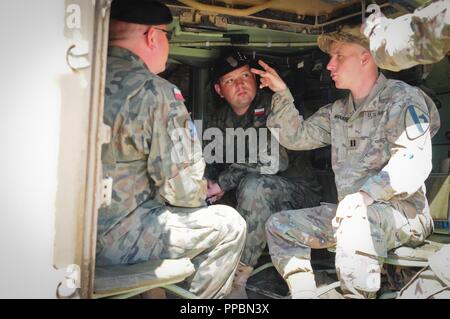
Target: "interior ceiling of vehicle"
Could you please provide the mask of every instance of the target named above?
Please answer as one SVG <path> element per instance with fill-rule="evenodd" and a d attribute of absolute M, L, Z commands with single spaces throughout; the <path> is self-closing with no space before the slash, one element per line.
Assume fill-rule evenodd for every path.
<path fill-rule="evenodd" d="M 411 12 L 425 1 L 401 0 L 380 0 L 374 1 L 366 0 L 221 0 L 168 0 L 163 1 L 171 10 L 175 20 L 169 27 L 175 32 L 171 42 L 171 60 L 185 63 L 193 63 L 217 58 L 224 47 L 234 46 L 240 47 L 244 50 L 255 50 L 281 54 L 295 54 L 316 47 L 317 35 L 327 32 L 331 32 L 346 24 L 351 25 L 361 24 L 365 15 L 362 8 L 371 3 L 377 3 L 386 16 L 393 17 Z"/>

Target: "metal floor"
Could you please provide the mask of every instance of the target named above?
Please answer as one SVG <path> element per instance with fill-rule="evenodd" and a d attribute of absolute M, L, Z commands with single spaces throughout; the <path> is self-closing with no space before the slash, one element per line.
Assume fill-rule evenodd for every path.
<path fill-rule="evenodd" d="M 250 299 L 290 299 L 288 287 L 284 280 L 273 266 L 271 266 L 250 277 L 247 283 L 247 294 Z M 325 249 L 321 250 L 312 250 L 312 262 L 317 286 L 319 287 L 338 281 L 334 270 L 334 255 Z M 258 267 L 270 262 L 271 260 L 266 248 L 265 252 L 261 256 L 255 269 Z M 327 294 L 322 297 L 326 298 L 341 298 L 340 294 L 336 291 Z"/>

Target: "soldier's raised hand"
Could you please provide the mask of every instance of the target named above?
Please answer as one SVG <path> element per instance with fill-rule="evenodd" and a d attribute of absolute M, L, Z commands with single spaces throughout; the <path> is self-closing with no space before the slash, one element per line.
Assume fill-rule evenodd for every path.
<path fill-rule="evenodd" d="M 260 76 L 260 83 L 259 88 L 261 89 L 265 87 L 269 87 L 272 91 L 277 92 L 285 90 L 287 87 L 285 83 L 281 78 L 276 71 L 267 64 L 261 60 L 259 60 L 258 63 L 264 70 L 254 69 L 256 68 L 251 68 L 251 72 Z"/>

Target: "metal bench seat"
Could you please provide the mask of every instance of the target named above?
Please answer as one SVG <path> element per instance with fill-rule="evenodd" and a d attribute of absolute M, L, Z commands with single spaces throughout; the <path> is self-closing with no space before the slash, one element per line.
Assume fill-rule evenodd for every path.
<path fill-rule="evenodd" d="M 129 265 L 120 265 L 101 267 L 97 267 L 95 271 L 94 292 L 93 298 L 121 298 L 119 299 L 129 298 L 133 296 L 152 289 L 160 287 L 171 291 L 185 298 L 197 298 L 195 295 L 174 285 L 176 283 L 183 281 L 194 272 L 194 267 L 189 258 L 176 259 L 158 260 Z"/>

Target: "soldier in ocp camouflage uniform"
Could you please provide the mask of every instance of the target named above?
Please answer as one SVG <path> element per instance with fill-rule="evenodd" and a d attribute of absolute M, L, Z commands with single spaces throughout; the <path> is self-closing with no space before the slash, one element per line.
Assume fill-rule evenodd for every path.
<path fill-rule="evenodd" d="M 401 16 L 394 19 L 387 19 L 379 10 L 368 17 L 363 27 L 363 32 L 370 40 L 370 49 L 377 65 L 381 68 L 396 71 L 409 68 L 418 64 L 428 64 L 437 62 L 443 58 L 450 50 L 450 0 L 439 0 L 435 1 L 431 1 L 425 5 L 415 10 L 414 13 Z"/>
<path fill-rule="evenodd" d="M 339 205 L 324 204 L 316 208 L 281 212 L 272 216 L 266 224 L 268 243 L 274 265 L 287 281 L 293 298 L 316 297 L 316 289 L 310 261 L 310 248 L 325 248 L 336 244 L 336 267 L 342 290 L 347 296 L 374 297 L 379 289 L 381 267 L 388 250 L 404 244 L 414 246 L 421 244 L 434 229 L 425 192 L 424 182 L 431 170 L 431 138 L 439 128 L 439 116 L 434 103 L 424 92 L 401 81 L 387 80 L 378 70 L 368 50 L 368 43 L 356 29 L 345 28 L 337 33 L 320 36 L 318 40 L 319 48 L 330 54 L 331 59 L 327 67 L 337 88 L 350 89 L 350 94 L 345 98 L 323 107 L 305 121 L 293 105 L 293 97 L 281 79 L 271 67 L 260 61 L 265 71 L 251 69 L 255 73 L 261 75 L 262 86 L 268 86 L 275 91 L 272 101 L 272 109 L 267 122 L 268 128 L 279 128 L 279 139 L 281 144 L 290 149 L 313 149 L 332 144 L 332 163 L 339 199 Z"/>
<path fill-rule="evenodd" d="M 224 99 L 222 105 L 215 105 L 212 116 L 208 123 L 208 128 L 219 129 L 223 137 L 220 146 L 223 150 L 222 163 L 213 163 L 207 166 L 206 174 L 209 181 L 209 195 L 215 201 L 225 193 L 235 193 L 238 211 L 247 221 L 247 239 L 230 297 L 235 298 L 246 298 L 245 285 L 248 277 L 266 245 L 265 223 L 271 214 L 284 209 L 296 209 L 315 206 L 320 202 L 320 188 L 313 174 L 307 152 L 287 152 L 271 135 L 266 126 L 267 115 L 270 109 L 272 94 L 266 91 L 258 90 L 255 77 L 250 71 L 250 61 L 242 52 L 234 51 L 226 54 L 215 70 L 215 89 L 218 95 Z M 242 129 L 246 132 L 256 129 L 256 139 L 236 140 L 230 146 L 225 141 L 232 141 L 230 129 Z M 267 138 L 267 145 L 259 144 L 261 138 Z M 235 157 L 225 163 L 226 157 L 233 153 Z M 242 150 L 245 154 L 239 154 L 239 146 L 243 146 Z M 252 150 L 256 156 L 252 162 L 251 156 Z M 243 156 L 243 162 L 239 161 L 239 155 Z M 271 141 L 277 144 L 272 146 Z"/>
<path fill-rule="evenodd" d="M 137 0 L 116 1 L 112 5 L 105 96 L 104 122 L 111 127 L 111 141 L 102 149 L 103 175 L 113 177 L 113 190 L 111 206 L 100 209 L 98 220 L 97 265 L 134 264 L 151 260 L 172 259 L 190 257 L 196 271 L 184 283 L 184 287 L 201 298 L 221 298 L 229 293 L 236 268 L 244 245 L 246 229 L 245 221 L 233 208 L 218 205 L 207 207 L 205 203 L 206 191 L 206 182 L 203 178 L 205 164 L 196 131 L 183 102 L 183 98 L 178 88 L 156 75 L 164 70 L 168 55 L 168 40 L 165 26 L 173 20 L 169 9 L 164 5 L 153 1 Z"/>

